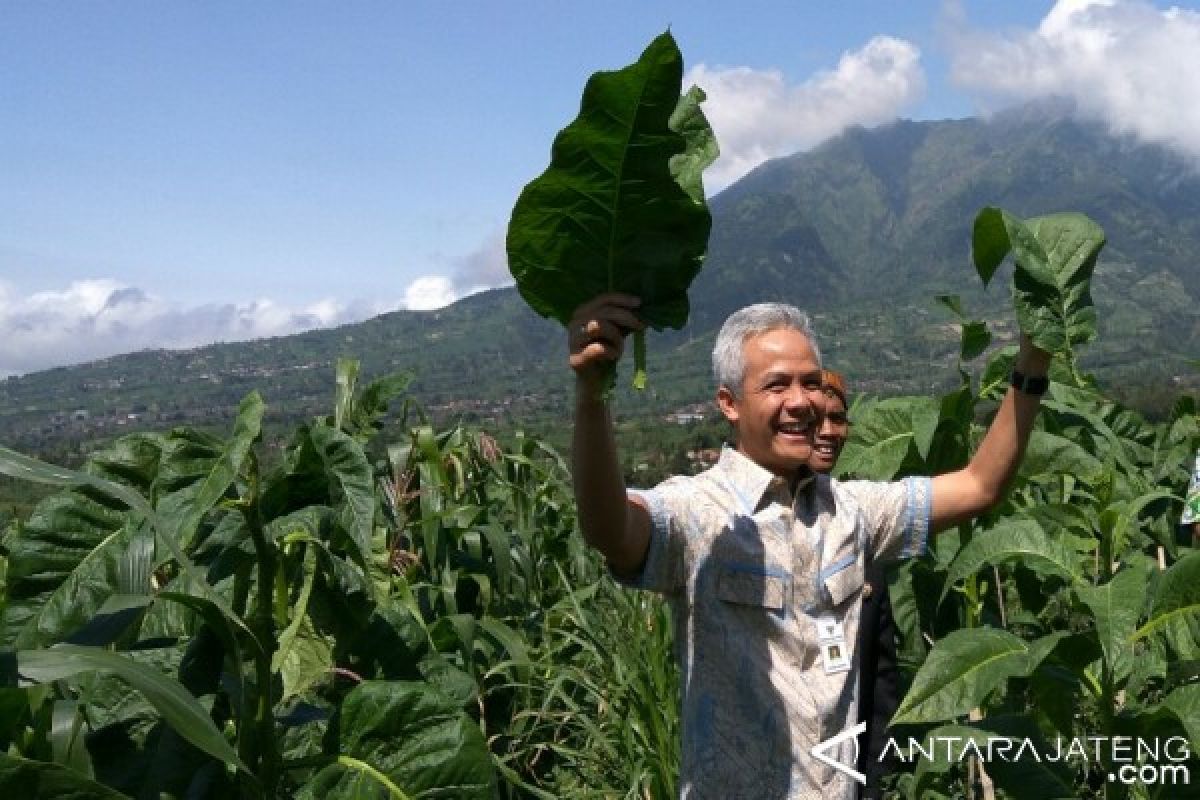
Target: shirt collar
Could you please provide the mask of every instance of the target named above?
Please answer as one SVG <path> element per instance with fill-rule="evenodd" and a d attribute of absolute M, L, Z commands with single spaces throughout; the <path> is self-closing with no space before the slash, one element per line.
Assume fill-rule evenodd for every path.
<path fill-rule="evenodd" d="M 750 512 L 757 509 L 766 495 L 770 494 L 772 499 L 778 499 L 790 506 L 796 495 L 810 489 L 815 479 L 815 474 L 808 470 L 797 482 L 794 489 L 790 487 L 787 479 L 776 475 L 752 460 L 733 447 L 724 446 L 716 467 L 727 480 L 744 508 Z"/>

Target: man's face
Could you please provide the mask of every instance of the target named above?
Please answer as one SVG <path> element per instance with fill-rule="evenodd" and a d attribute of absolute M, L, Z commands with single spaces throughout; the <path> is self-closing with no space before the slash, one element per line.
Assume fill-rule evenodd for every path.
<path fill-rule="evenodd" d="M 817 473 L 828 473 L 833 469 L 848 436 L 849 426 L 845 403 L 839 395 L 833 392 L 826 392 L 827 403 L 825 415 L 817 430 L 812 454 L 808 465 Z"/>
<path fill-rule="evenodd" d="M 825 397 L 822 387 L 821 367 L 806 336 L 792 329 L 777 329 L 749 338 L 742 344 L 746 370 L 737 397 L 724 387 L 718 390 L 717 400 L 722 412 L 736 429 L 738 450 L 761 466 L 779 475 L 788 477 L 807 464 L 812 454 L 816 430 L 825 412 Z"/>

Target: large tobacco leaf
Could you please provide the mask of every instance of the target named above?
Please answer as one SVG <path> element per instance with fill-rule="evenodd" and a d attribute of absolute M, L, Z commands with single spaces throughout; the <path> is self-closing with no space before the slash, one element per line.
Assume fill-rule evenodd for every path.
<path fill-rule="evenodd" d="M 27 800 L 124 800 L 127 796 L 111 789 L 63 765 L 30 760 L 16 755 L 0 754 L 0 790 L 5 796 Z"/>
<path fill-rule="evenodd" d="M 426 683 L 403 681 L 365 681 L 349 693 L 343 703 L 337 728 L 338 761 L 320 771 L 297 795 L 303 800 L 365 798 L 491 798 L 495 790 L 495 778 L 486 742 L 478 725 L 459 706 Z"/>
<path fill-rule="evenodd" d="M 142 587 L 120 585 L 134 571 L 126 568 L 140 556 L 140 549 L 132 546 L 138 535 L 138 526 L 129 517 L 127 507 L 139 491 L 147 494 L 159 466 L 164 438 L 154 434 L 137 434 L 122 439 L 92 456 L 86 468 L 89 477 L 97 482 L 116 480 L 129 497 L 120 499 L 94 485 L 83 484 L 43 499 L 35 508 L 19 535 L 12 538 L 8 555 L 6 600 L 0 638 L 8 646 L 35 647 L 61 640 L 89 622 L 114 592 L 137 593 Z M 0 447 L 0 473 L 24 476 L 38 469 L 47 469 L 64 482 L 70 480 L 70 472 L 44 465 Z"/>
<path fill-rule="evenodd" d="M 717 155 L 716 141 L 700 107 L 704 92 L 695 87 L 681 98 L 683 59 L 669 32 L 654 39 L 637 62 L 619 71 L 595 73 L 586 84 L 578 117 L 555 137 L 549 169 L 525 187 L 514 206 L 507 237 L 508 264 L 523 298 L 541 315 L 567 324 L 577 306 L 611 290 L 640 297 L 639 317 L 652 328 L 682 328 L 689 314 L 687 289 L 699 271 L 706 249 L 712 219 L 704 200 L 701 174 Z M 644 386 L 644 339 L 639 331 L 634 338 L 636 368 L 635 385 Z"/>
<path fill-rule="evenodd" d="M 1182 558 L 1163 573 L 1157 585 L 1148 619 L 1130 638 L 1134 641 L 1158 632 L 1166 638 L 1176 652 L 1193 656 L 1200 651 L 1200 551 L 1193 551 Z"/>
<path fill-rule="evenodd" d="M 1031 674 L 1067 633 L 1059 631 L 1029 642 L 1006 631 L 992 628 L 957 629 L 936 643 L 914 678 L 911 690 L 902 700 L 892 721 L 892 725 L 938 722 L 962 715 L 977 707 L 991 691 L 1003 685 L 1012 677 L 1025 677 Z"/>
<path fill-rule="evenodd" d="M 900 474 L 904 466 L 915 458 L 921 460 L 928 458 L 940 416 L 939 402 L 933 398 L 899 397 L 867 402 L 854 409 L 854 436 L 846 444 L 837 467 L 838 474 L 871 480 L 890 480 Z"/>
<path fill-rule="evenodd" d="M 1096 334 L 1096 314 L 1090 294 L 1090 282 L 1098 255 L 1105 242 L 1103 230 L 1087 216 L 1077 213 L 1059 213 L 1023 220 L 999 208 L 987 207 L 978 214 L 973 227 L 972 253 L 978 274 L 986 285 L 1002 261 L 1011 253 L 1015 266 L 1012 291 L 1019 325 L 1037 347 L 1049 352 L 1071 352 L 1075 346 L 1092 340 Z"/>
<path fill-rule="evenodd" d="M 17 651 L 17 663 L 21 675 L 36 682 L 43 683 L 59 680 L 90 671 L 108 672 L 116 675 L 142 694 L 176 732 L 200 750 L 230 765 L 245 769 L 234 750 L 214 724 L 208 713 L 182 685 L 153 668 L 139 663 L 121 654 L 97 648 L 57 645 L 50 649 Z"/>
<path fill-rule="evenodd" d="M 1082 583 L 1079 557 L 1061 537 L 1050 537 L 1035 521 L 1010 517 L 1002 521 L 995 527 L 975 535 L 958 553 L 947 571 L 947 579 L 942 595 L 943 599 L 956 583 L 976 574 L 986 566 L 1015 561 L 1039 574 L 1056 576 L 1071 583 Z"/>

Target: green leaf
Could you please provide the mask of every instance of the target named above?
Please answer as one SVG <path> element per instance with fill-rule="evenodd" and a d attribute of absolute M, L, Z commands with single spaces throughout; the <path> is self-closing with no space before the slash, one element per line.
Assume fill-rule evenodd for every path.
<path fill-rule="evenodd" d="M 1026 739 L 1031 742 L 1037 754 L 1055 753 L 1055 748 L 1049 746 L 1029 718 L 996 717 L 986 719 L 974 726 L 948 725 L 931 730 L 917 741 L 935 757 L 931 760 L 915 754 L 917 765 L 915 773 L 919 782 L 928 773 L 943 773 L 976 752 L 986 755 L 990 749 L 990 742 L 1003 738 L 1012 741 L 1014 752 Z M 1073 787 L 1070 772 L 1060 764 L 1046 761 L 1027 752 L 1020 759 L 1011 761 L 1004 758 L 994 758 L 984 763 L 984 768 L 997 787 L 1008 792 L 1014 798 L 1037 798 L 1041 800 L 1076 800 L 1078 793 Z M 946 757 L 951 742 L 953 746 L 950 759 Z M 968 741 L 974 743 L 974 748 L 966 746 Z"/>
<path fill-rule="evenodd" d="M 1132 638 L 1136 640 L 1158 632 L 1167 632 L 1176 624 L 1195 623 L 1200 617 L 1200 551 L 1192 551 L 1169 568 L 1160 578 L 1149 616 L 1145 624 L 1135 632 Z"/>
<path fill-rule="evenodd" d="M 954 315 L 960 319 L 965 319 L 965 313 L 960 296 L 956 294 L 942 294 L 934 296 L 936 301 L 951 311 Z"/>
<path fill-rule="evenodd" d="M 392 373 L 373 382 L 353 401 L 344 429 L 351 433 L 364 438 L 368 437 L 378 430 L 379 420 L 387 413 L 389 402 L 406 391 L 412 380 L 412 376 L 407 373 Z"/>
<path fill-rule="evenodd" d="M 88 498 L 69 494 L 48 499 L 38 506 L 20 536 L 14 541 L 8 571 L 8 606 L 5 611 L 5 637 L 17 647 L 38 647 L 62 640 L 93 620 L 110 596 L 118 590 L 118 566 L 135 541 L 137 532 L 128 519 Z"/>
<path fill-rule="evenodd" d="M 363 797 L 464 798 L 492 798 L 495 779 L 487 746 L 477 724 L 427 683 L 367 681 L 353 689 L 342 704 L 338 749 L 341 755 L 339 762 L 323 769 L 299 793 L 300 800 L 346 800 Z"/>
<path fill-rule="evenodd" d="M 1164 698 L 1162 705 L 1179 719 L 1187 732 L 1190 745 L 1193 753 L 1200 751 L 1200 684 L 1191 684 L 1176 689 Z"/>
<path fill-rule="evenodd" d="M 955 630 L 935 644 L 913 681 L 911 689 L 901 702 L 891 724 L 928 723 L 941 721 L 962 715 L 979 706 L 987 695 L 1011 678 L 1028 676 L 1068 632 L 1057 632 L 1029 643 L 1006 631 L 992 628 Z"/>
<path fill-rule="evenodd" d="M 283 685 L 283 691 L 280 700 L 285 701 L 304 692 L 320 681 L 328 677 L 334 665 L 332 648 L 328 640 L 317 632 L 308 613 L 308 606 L 314 583 L 316 571 L 317 549 L 310 547 L 305 552 L 303 567 L 304 578 L 300 594 L 295 604 L 290 608 L 291 619 L 288 625 L 279 635 L 277 649 L 272 660 L 272 671 L 280 673 Z"/>
<path fill-rule="evenodd" d="M 1179 499 L 1173 494 L 1166 491 L 1152 491 L 1144 494 L 1126 503 L 1120 503 L 1112 510 L 1116 512 L 1116 517 L 1111 527 L 1104 530 L 1106 540 L 1103 552 L 1108 554 L 1112 560 L 1118 560 L 1124 556 L 1125 546 L 1129 541 L 1133 532 L 1138 526 L 1138 517 L 1146 507 L 1162 499 Z"/>
<path fill-rule="evenodd" d="M 837 466 L 838 473 L 852 475 L 861 479 L 889 480 L 897 476 L 908 458 L 911 446 L 921 460 L 927 458 L 940 417 L 940 403 L 934 398 L 895 397 L 875 402 L 856 403 L 850 438 L 847 442 Z"/>
<path fill-rule="evenodd" d="M 701 104 L 707 98 L 701 87 L 693 86 L 679 101 L 669 120 L 668 127 L 683 136 L 686 144 L 684 152 L 672 156 L 670 160 L 670 170 L 678 183 L 697 204 L 704 205 L 703 171 L 719 158 L 719 150 L 713 131 L 701 108 Z"/>
<path fill-rule="evenodd" d="M 128 486 L 103 478 L 49 464 L 0 446 L 0 474 L 21 480 L 61 487 L 88 487 L 120 500 L 129 507 L 149 517 L 153 515 L 153 510 L 141 494 Z"/>
<path fill-rule="evenodd" d="M 159 512 L 168 526 L 165 535 L 171 536 L 180 546 L 187 547 L 202 519 L 223 497 L 240 472 L 242 465 L 254 444 L 261 435 L 261 424 L 266 406 L 258 392 L 254 391 L 247 395 L 240 403 L 232 435 L 218 456 L 207 464 L 203 472 L 195 477 L 192 485 L 165 498 Z"/>
<path fill-rule="evenodd" d="M 345 529 L 355 547 L 355 556 L 364 567 L 370 563 L 374 525 L 375 499 L 372 470 L 361 444 L 350 436 L 337 429 L 318 424 L 310 429 L 311 440 L 325 472 L 331 494 Z"/>
<path fill-rule="evenodd" d="M 1001 209 L 989 207 L 980 212 L 974 223 L 972 249 L 976 270 L 985 284 L 990 281 L 997 267 L 1011 251 L 1016 266 L 1013 281 L 1013 294 L 1018 322 L 1022 331 L 1030 336 L 1036 346 L 1050 352 L 1070 352 L 1074 346 L 1091 340 L 1096 332 L 1095 312 L 1090 295 L 1090 282 L 1098 254 L 1105 243 L 1103 230 L 1083 214 L 1069 213 L 1053 214 L 1024 221 Z"/>
<path fill-rule="evenodd" d="M 1058 538 L 1050 538 L 1035 521 L 1030 520 L 1006 518 L 992 528 L 973 537 L 958 553 L 947 572 L 946 586 L 942 594 L 943 598 L 954 584 L 977 573 L 985 566 L 996 565 L 1014 560 L 1038 573 L 1058 576 L 1072 583 L 1080 582 L 1081 577 L 1077 553 Z"/>
<path fill-rule="evenodd" d="M 44 500 L 49 512 L 71 516 L 83 512 L 86 523 L 64 535 L 59 520 L 50 519 L 42 529 L 42 534 L 18 536 L 10 561 L 10 577 L 15 562 L 18 576 L 24 568 L 33 580 L 32 595 L 39 591 L 35 581 L 45 580 L 56 589 L 89 554 L 112 543 L 111 533 L 124 524 L 136 524 L 126 518 L 128 513 L 144 518 L 153 529 L 156 540 L 178 563 L 189 590 L 211 601 L 231 623 L 253 638 L 252 634 L 222 596 L 207 583 L 175 538 L 167 534 L 164 522 L 142 494 L 130 486 L 101 477 L 45 463 L 0 446 L 0 474 L 49 485 L 69 487 L 73 490 Z M 98 472 L 140 475 L 143 480 L 158 471 L 158 458 L 147 458 L 148 436 L 130 437 L 135 446 L 123 439 L 93 463 Z M 9 642 L 31 614 L 29 608 L 38 602 L 31 600 L 23 612 L 13 613 L 11 600 L 5 616 L 5 640 Z M 114 462 L 131 455 L 136 459 L 131 469 L 114 469 Z M 130 511 L 112 508 L 94 497 L 119 499 Z M 46 548 L 47 552 L 27 555 L 19 550 L 26 545 Z M 119 587 L 122 578 L 118 570 L 108 585 Z M 48 571 L 39 561 L 40 557 L 53 561 L 55 566 Z M 8 594 L 14 595 L 11 577 Z M 30 526 L 26 526 L 24 534 L 30 534 Z M 22 568 L 22 559 L 30 559 Z M 89 566 L 98 563 L 89 559 Z"/>
<path fill-rule="evenodd" d="M 1132 667 L 1134 654 L 1131 640 L 1144 604 L 1149 578 L 1148 565 L 1143 562 L 1138 562 L 1120 571 L 1106 584 L 1095 587 L 1080 586 L 1075 588 L 1076 595 L 1092 612 L 1098 638 L 1106 660 L 1118 681 L 1127 676 Z"/>
<path fill-rule="evenodd" d="M 182 685 L 158 671 L 111 651 L 68 645 L 57 645 L 49 649 L 18 651 L 18 670 L 28 679 L 42 683 L 63 679 L 84 672 L 99 670 L 114 673 L 141 693 L 180 735 L 199 749 L 223 762 L 245 769 L 234 750 L 217 729 L 208 713 Z"/>
<path fill-rule="evenodd" d="M 1103 463 L 1086 449 L 1065 437 L 1041 431 L 1033 431 L 1017 474 L 1024 480 L 1048 476 L 1071 475 L 1085 480 L 1097 475 L 1103 470 Z"/>
<path fill-rule="evenodd" d="M 111 789 L 73 770 L 58 764 L 36 761 L 13 755 L 0 753 L 0 793 L 7 797 L 23 800 L 127 800 L 127 796 Z"/>
<path fill-rule="evenodd" d="M 142 593 L 149 592 L 149 573 L 153 566 L 153 547 L 137 519 L 126 512 L 125 506 L 139 505 L 149 508 L 139 491 L 149 491 L 159 464 L 163 437 L 140 434 L 123 438 L 92 455 L 84 471 L 64 470 L 0 447 L 0 472 L 33 481 L 72 488 L 41 500 L 9 547 L 3 641 L 23 647 L 36 647 L 60 640 L 90 621 L 112 592 Z"/>
<path fill-rule="evenodd" d="M 711 221 L 700 183 L 700 173 L 717 154 L 712 134 L 698 106 L 703 94 L 696 89 L 681 99 L 682 57 L 669 32 L 654 39 L 637 62 L 619 71 L 595 73 L 586 84 L 579 116 L 555 137 L 549 169 L 523 189 L 515 205 L 507 234 L 508 263 L 521 295 L 537 313 L 566 324 L 579 306 L 604 292 L 619 291 L 642 298 L 636 314 L 653 329 L 683 327 L 689 313 L 687 290 L 698 272 L 706 250 Z"/>
<path fill-rule="evenodd" d="M 982 354 L 991 343 L 992 336 L 984 322 L 980 321 L 971 321 L 963 324 L 961 333 L 960 358 L 964 361 L 970 361 Z"/>
<path fill-rule="evenodd" d="M 991 343 L 991 335 L 985 323 L 981 321 L 967 319 L 960 297 L 956 295 L 947 294 L 936 296 L 936 301 L 951 311 L 959 320 L 961 326 L 960 343 L 960 361 L 969 361 L 982 354 Z"/>
<path fill-rule="evenodd" d="M 85 719 L 78 704 L 73 700 L 56 700 L 53 704 L 51 728 L 49 735 L 54 762 L 67 766 L 89 777 L 94 777 L 91 761 L 84 741 L 83 730 Z"/>

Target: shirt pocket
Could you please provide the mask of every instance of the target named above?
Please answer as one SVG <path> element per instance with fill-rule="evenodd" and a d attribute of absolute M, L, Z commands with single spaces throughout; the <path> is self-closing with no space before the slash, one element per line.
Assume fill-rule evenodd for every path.
<path fill-rule="evenodd" d="M 744 565 L 720 564 L 717 571 L 716 590 L 717 598 L 728 603 L 780 612 L 784 609 L 787 586 L 787 579 L 780 574 L 766 567 L 756 567 Z"/>
<path fill-rule="evenodd" d="M 861 592 L 865 582 L 865 572 L 862 560 L 858 554 L 854 554 L 851 562 L 844 565 L 835 565 L 835 569 L 825 576 L 823 582 L 833 607 L 837 607 L 847 600 L 855 596 Z"/>
<path fill-rule="evenodd" d="M 832 607 L 836 608 L 861 593 L 865 580 L 864 555 L 860 547 L 862 523 L 859 514 L 847 513 L 850 509 L 841 509 L 842 513 L 830 520 L 824 532 L 823 543 L 825 548 L 823 560 L 817 582 L 823 586 Z"/>

